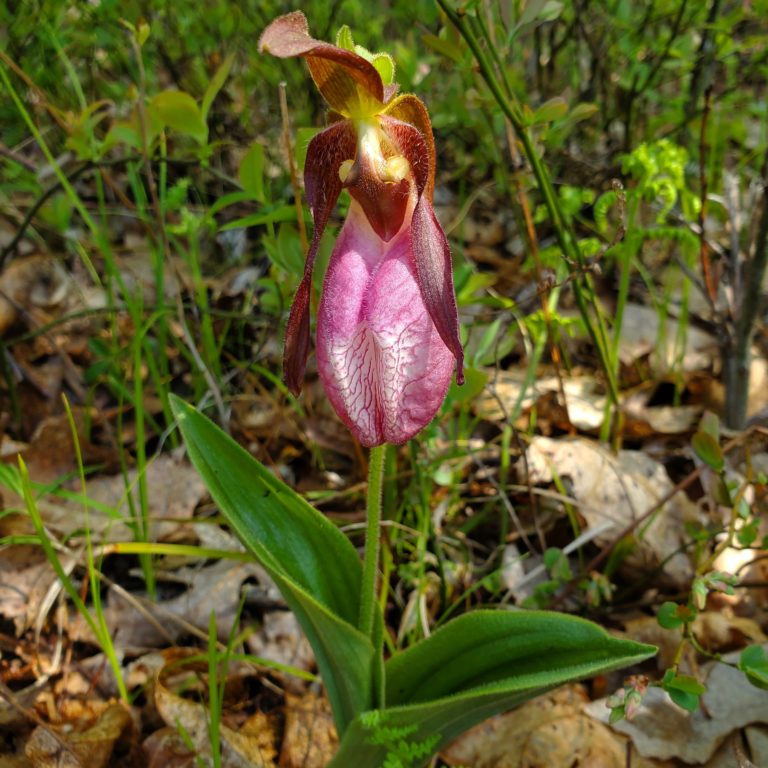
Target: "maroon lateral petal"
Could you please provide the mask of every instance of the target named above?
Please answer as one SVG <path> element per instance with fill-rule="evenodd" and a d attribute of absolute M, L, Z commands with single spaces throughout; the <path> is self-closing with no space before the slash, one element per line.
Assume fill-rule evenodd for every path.
<path fill-rule="evenodd" d="M 281 58 L 300 57 L 306 58 L 314 81 L 323 96 L 333 109 L 343 112 L 351 102 L 359 99 L 359 88 L 379 102 L 384 103 L 384 87 L 379 73 L 371 63 L 354 52 L 312 38 L 309 34 L 307 20 L 300 10 L 276 18 L 263 32 L 258 43 L 258 50 Z"/>
<path fill-rule="evenodd" d="M 457 383 L 463 383 L 463 351 L 459 335 L 458 314 L 454 290 L 451 256 L 446 237 L 434 213 L 427 191 L 432 184 L 433 167 L 430 155 L 430 145 L 420 130 L 410 124 L 394 118 L 382 115 L 378 118 L 387 137 L 409 161 L 413 172 L 419 197 L 412 216 L 411 230 L 413 255 L 416 275 L 427 309 L 443 341 L 455 357 L 457 364 Z"/>
<path fill-rule="evenodd" d="M 436 217 L 431 204 L 425 195 L 421 195 L 414 209 L 411 226 L 412 249 L 416 275 L 427 310 L 443 341 L 453 354 L 457 365 L 456 380 L 459 385 L 464 383 L 463 366 L 463 352 L 459 332 L 458 313 L 454 289 L 451 256 L 447 239 Z"/>
<path fill-rule="evenodd" d="M 303 276 L 293 300 L 285 333 L 283 360 L 283 376 L 289 389 L 296 397 L 300 393 L 304 377 L 310 342 L 309 305 L 314 264 L 322 235 L 342 189 L 339 173 L 339 167 L 343 161 L 354 157 L 356 142 L 354 130 L 348 120 L 334 124 L 315 136 L 308 145 L 304 176 L 306 196 L 312 213 L 314 226 L 312 241 L 307 253 Z"/>
<path fill-rule="evenodd" d="M 436 157 L 434 140 L 429 116 L 426 108 L 419 98 L 412 94 L 403 94 L 387 102 L 382 116 L 394 118 L 418 129 L 426 143 L 429 162 L 429 173 L 425 188 L 425 193 L 431 202 L 433 195 Z"/>
<path fill-rule="evenodd" d="M 391 154 L 401 154 L 408 160 L 415 179 L 418 195 L 422 195 L 430 181 L 430 163 L 429 144 L 419 129 L 403 121 L 386 115 L 379 115 L 378 119 L 385 135 L 394 149 L 389 150 Z"/>

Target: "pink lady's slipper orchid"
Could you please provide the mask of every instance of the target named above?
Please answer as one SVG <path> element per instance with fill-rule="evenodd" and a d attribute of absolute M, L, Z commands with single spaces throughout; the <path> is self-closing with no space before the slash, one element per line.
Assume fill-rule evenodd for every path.
<path fill-rule="evenodd" d="M 301 388 L 310 344 L 309 303 L 313 267 L 321 236 L 343 187 L 352 195 L 349 212 L 334 248 L 324 282 L 317 324 L 317 356 L 319 373 L 329 399 L 342 420 L 364 446 L 405 442 L 432 420 L 447 394 L 455 360 L 458 384 L 463 382 L 463 361 L 449 247 L 431 205 L 435 171 L 435 153 L 430 121 L 425 106 L 415 95 L 396 95 L 397 85 L 385 84 L 380 73 L 392 74 L 392 60 L 384 54 L 373 55 L 352 45 L 347 29 L 344 48 L 310 38 L 306 18 L 298 11 L 273 20 L 260 39 L 259 49 L 279 57 L 303 57 L 320 92 L 331 107 L 330 126 L 316 136 L 308 146 L 304 175 L 306 195 L 313 215 L 314 231 L 303 274 L 290 313 L 285 337 L 284 376 L 289 389 L 297 396 Z"/>

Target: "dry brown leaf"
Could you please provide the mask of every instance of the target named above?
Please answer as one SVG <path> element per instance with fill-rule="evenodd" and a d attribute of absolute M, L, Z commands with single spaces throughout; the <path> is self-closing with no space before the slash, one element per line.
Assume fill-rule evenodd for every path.
<path fill-rule="evenodd" d="M 258 578 L 262 570 L 255 564 L 222 559 L 204 567 L 184 567 L 166 575 L 166 579 L 186 586 L 185 592 L 174 598 L 153 603 L 143 600 L 137 603 L 114 591 L 109 592 L 103 611 L 106 622 L 116 643 L 125 648 L 150 648 L 168 644 L 186 631 L 185 623 L 207 633 L 211 612 L 215 613 L 220 639 L 225 641 L 235 619 L 240 602 L 240 588 L 245 579 Z M 92 642 L 95 640 L 89 625 L 77 614 L 73 619 L 69 631 L 70 639 Z"/>
<path fill-rule="evenodd" d="M 692 625 L 693 632 L 698 642 L 707 650 L 711 652 L 720 652 L 755 643 L 765 643 L 768 639 L 758 624 L 752 619 L 733 615 L 732 610 L 704 611 L 697 616 Z"/>
<path fill-rule="evenodd" d="M 0 768 L 33 768 L 32 764 L 26 756 L 18 755 L 0 755 Z"/>
<path fill-rule="evenodd" d="M 70 281 L 66 272 L 58 261 L 48 256 L 36 255 L 10 261 L 0 274 L 0 335 L 4 334 L 10 326 L 26 313 L 34 313 L 35 309 L 42 308 L 49 309 L 63 304 L 71 288 Z"/>
<path fill-rule="evenodd" d="M 701 698 L 701 706 L 696 712 L 690 713 L 676 706 L 660 688 L 649 689 L 638 712 L 630 722 L 623 720 L 611 726 L 617 731 L 629 736 L 641 755 L 665 760 L 676 759 L 692 765 L 704 764 L 712 758 L 718 748 L 730 734 L 751 724 L 768 724 L 768 692 L 750 685 L 741 671 L 721 663 L 710 663 L 701 669 L 707 689 Z M 584 708 L 593 717 L 606 723 L 609 714 L 604 701 L 595 701 Z M 738 659 L 738 654 L 730 654 L 724 658 L 732 663 Z"/>
<path fill-rule="evenodd" d="M 0 615 L 14 621 L 17 635 L 21 634 L 25 629 L 33 625 L 41 609 L 41 603 L 57 580 L 56 575 L 42 550 L 38 547 L 26 545 L 16 545 L 0 550 Z"/>
<path fill-rule="evenodd" d="M 249 636 L 247 643 L 250 653 L 264 659 L 309 671 L 315 667 L 315 660 L 311 647 L 307 641 L 294 614 L 288 611 L 271 611 L 264 614 L 260 629 Z M 293 681 L 301 687 L 305 684 L 296 678 L 286 678 L 288 685 Z"/>
<path fill-rule="evenodd" d="M 154 689 L 154 700 L 157 711 L 168 726 L 182 729 L 200 757 L 211 758 L 211 748 L 209 727 L 210 713 L 203 705 L 175 694 L 169 687 L 175 680 L 189 681 L 190 677 L 184 672 L 193 669 L 192 665 L 180 667 L 177 662 L 196 654 L 195 650 L 171 649 L 165 653 L 167 664 L 159 674 Z M 234 730 L 222 722 L 219 726 L 221 745 L 221 768 L 274 768 L 274 750 L 264 746 L 264 737 L 262 733 L 256 734 Z M 200 669 L 202 665 L 196 664 L 194 669 Z"/>
<path fill-rule="evenodd" d="M 41 483 L 50 483 L 77 471 L 77 462 L 70 424 L 66 413 L 58 413 L 47 417 L 38 423 L 26 449 L 22 454 L 32 480 Z M 83 461 L 86 466 L 105 466 L 113 471 L 119 468 L 119 460 L 114 447 L 95 442 L 95 426 L 99 421 L 98 412 L 78 406 L 72 406 L 72 413 Z"/>
<path fill-rule="evenodd" d="M 148 241 L 141 235 L 130 232 L 125 237 L 125 252 L 116 254 L 116 265 L 128 292 L 132 293 L 141 288 L 148 303 L 156 301 L 157 276 L 152 247 Z M 163 287 L 166 300 L 174 299 L 183 288 L 192 284 L 188 261 L 175 255 L 163 260 Z M 186 285 L 180 285 L 179 275 Z"/>
<path fill-rule="evenodd" d="M 668 629 L 661 627 L 655 616 L 644 615 L 629 619 L 624 622 L 624 631 L 626 638 L 637 642 L 650 644 L 658 647 L 659 651 L 655 659 L 657 667 L 660 671 L 669 668 L 673 662 L 681 641 L 681 629 Z"/>
<path fill-rule="evenodd" d="M 83 730 L 74 730 L 78 725 L 77 721 L 66 726 L 49 726 L 45 729 L 40 726 L 33 731 L 25 747 L 25 751 L 34 768 L 62 768 L 66 767 L 101 768 L 108 766 L 115 744 L 125 731 L 133 725 L 131 715 L 123 705 L 116 703 L 110 705 L 100 713 L 95 723 Z M 54 738 L 51 731 L 55 731 L 61 739 L 65 740 L 71 751 L 62 748 L 61 743 Z"/>
<path fill-rule="evenodd" d="M 147 768 L 197 768 L 196 755 L 185 743 L 179 731 L 174 728 L 166 727 L 153 732 L 143 743 L 143 748 L 148 761 Z"/>
<path fill-rule="evenodd" d="M 286 722 L 279 764 L 281 768 L 324 768 L 338 749 L 338 741 L 329 705 L 326 699 L 312 693 L 308 693 L 300 697 L 286 694 Z"/>
<path fill-rule="evenodd" d="M 166 539 L 178 530 L 180 523 L 191 519 L 195 509 L 208 492 L 199 475 L 188 461 L 176 459 L 167 454 L 162 454 L 147 463 L 144 479 L 146 485 L 150 523 L 148 537 L 153 541 Z M 102 475 L 87 480 L 85 492 L 87 497 L 95 503 L 111 510 L 111 514 L 102 513 L 96 506 L 90 510 L 88 522 L 92 537 L 113 541 L 132 540 L 134 535 L 129 525 L 131 517 L 126 480 L 132 496 L 135 509 L 140 509 L 138 494 L 138 470 L 128 470 L 127 479 L 120 475 Z M 47 525 L 62 534 L 67 535 L 82 529 L 85 523 L 81 504 L 49 501 L 41 506 L 41 512 Z"/>
<path fill-rule="evenodd" d="M 679 322 L 671 317 L 667 317 L 662 330 L 662 319 L 656 308 L 629 302 L 624 307 L 623 321 L 619 335 L 619 359 L 626 365 L 630 365 L 639 358 L 649 356 L 656 373 L 663 374 L 679 367 L 677 341 L 680 330 Z M 688 324 L 685 336 L 685 344 L 680 368 L 684 371 L 695 371 L 711 368 L 714 360 L 719 359 L 719 349 L 716 339 L 709 334 L 695 326 Z"/>
<path fill-rule="evenodd" d="M 625 768 L 627 756 L 626 742 L 601 723 L 596 725 L 580 709 L 587 699 L 582 686 L 569 686 L 536 699 L 507 714 L 495 717 L 469 731 L 444 751 L 441 756 L 449 765 L 477 768 L 564 768 L 578 765 L 587 768 Z M 671 764 L 645 759 L 634 753 L 632 757 L 632 768 L 671 768 Z"/>
<path fill-rule="evenodd" d="M 616 456 L 598 443 L 584 439 L 555 439 L 534 437 L 527 451 L 527 469 L 529 481 L 535 484 L 551 483 L 556 476 L 565 482 L 578 512 L 592 529 L 602 529 L 595 539 L 598 544 L 609 543 L 626 527 L 655 506 L 674 487 L 662 464 L 640 451 L 621 451 Z M 678 492 L 643 528 L 639 544 L 622 564 L 623 570 L 644 573 L 664 562 L 664 573 L 677 585 L 687 584 L 693 573 L 690 563 L 683 551 L 683 544 L 687 539 L 684 529 L 685 523 L 699 520 L 698 508 L 682 493 Z"/>
<path fill-rule="evenodd" d="M 484 419 L 496 421 L 506 418 L 518 402 L 523 410 L 530 408 L 543 397 L 549 394 L 560 394 L 560 383 L 556 376 L 539 375 L 525 390 L 527 374 L 525 370 L 513 370 L 504 371 L 489 371 L 489 383 L 486 389 L 475 401 L 475 408 L 478 415 Z M 598 429 L 602 423 L 606 399 L 604 394 L 600 392 L 594 377 L 566 377 L 562 383 L 568 407 L 568 414 L 571 424 L 577 428 L 587 431 Z"/>

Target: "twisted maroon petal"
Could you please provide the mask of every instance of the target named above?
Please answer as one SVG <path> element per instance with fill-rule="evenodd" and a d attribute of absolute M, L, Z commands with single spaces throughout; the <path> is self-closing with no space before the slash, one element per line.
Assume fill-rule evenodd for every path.
<path fill-rule="evenodd" d="M 414 210 L 411 224 L 412 252 L 417 280 L 428 312 L 440 336 L 455 358 L 457 367 L 456 380 L 459 385 L 464 383 L 463 364 L 463 350 L 459 333 L 458 313 L 454 289 L 451 256 L 447 239 L 435 215 L 431 204 L 425 195 L 421 195 Z"/>
<path fill-rule="evenodd" d="M 425 144 L 426 154 L 428 161 L 428 174 L 425 184 L 424 192 L 431 202 L 433 196 L 436 159 L 436 154 L 430 119 L 426 108 L 422 101 L 413 94 L 403 94 L 387 102 L 381 117 L 385 118 L 382 122 L 385 124 L 386 117 L 396 119 L 418 129 Z"/>
<path fill-rule="evenodd" d="M 358 102 L 363 94 L 380 103 L 384 103 L 385 93 L 380 75 L 372 64 L 354 52 L 314 39 L 309 35 L 307 20 L 302 12 L 296 11 L 275 19 L 265 30 L 259 39 L 258 48 L 261 53 L 269 53 L 281 58 L 298 57 L 306 58 L 312 77 L 321 93 L 331 107 L 338 112 L 348 113 L 350 107 Z"/>
<path fill-rule="evenodd" d="M 418 194 L 421 195 L 429 184 L 431 167 L 429 153 L 430 145 L 419 129 L 401 120 L 385 115 L 379 115 L 378 118 L 384 134 L 392 148 L 388 151 L 392 154 L 402 154 L 408 161 L 412 171 Z"/>
<path fill-rule="evenodd" d="M 284 379 L 290 391 L 297 397 L 302 387 L 310 344 L 309 304 L 314 264 L 322 235 L 340 193 L 342 186 L 339 176 L 339 167 L 343 161 L 354 156 L 356 145 L 355 133 L 348 120 L 334 124 L 317 135 L 310 141 L 307 151 L 304 176 L 306 196 L 312 213 L 314 227 L 312 241 L 307 253 L 303 276 L 295 295 L 286 328 L 283 361 Z"/>

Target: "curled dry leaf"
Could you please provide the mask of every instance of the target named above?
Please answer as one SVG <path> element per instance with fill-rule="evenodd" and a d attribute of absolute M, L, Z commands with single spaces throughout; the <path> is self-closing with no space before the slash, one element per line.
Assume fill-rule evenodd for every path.
<path fill-rule="evenodd" d="M 286 695 L 286 713 L 285 729 L 280 759 L 280 768 L 323 768 L 328 764 L 338 748 L 338 741 L 328 701 L 312 693 L 301 696 Z"/>
<path fill-rule="evenodd" d="M 680 330 L 679 321 L 668 317 L 662 326 L 662 320 L 657 310 L 652 307 L 629 302 L 625 305 L 622 325 L 619 336 L 619 357 L 626 366 L 643 357 L 649 356 L 656 372 L 661 374 L 678 369 L 679 352 L 677 346 Z M 710 368 L 719 355 L 718 344 L 714 337 L 697 327 L 689 324 L 686 329 L 685 342 L 681 365 L 683 371 L 696 371 Z"/>
<path fill-rule="evenodd" d="M 596 539 L 598 544 L 608 544 L 624 529 L 654 507 L 674 487 L 664 467 L 649 456 L 639 451 L 621 451 L 615 455 L 596 442 L 584 439 L 558 440 L 535 436 L 527 452 L 527 465 L 530 482 L 537 484 L 550 483 L 556 476 L 565 482 L 578 512 L 592 529 L 601 526 L 605 528 Z M 622 566 L 625 572 L 647 571 L 664 563 L 664 573 L 675 585 L 686 585 L 692 575 L 691 563 L 683 553 L 686 538 L 684 523 L 698 520 L 699 510 L 682 492 L 678 492 L 655 515 L 643 529 L 638 545 L 628 556 Z"/>
<path fill-rule="evenodd" d="M 111 590 L 104 611 L 104 617 L 114 639 L 123 647 L 157 647 L 172 641 L 187 631 L 186 626 L 191 625 L 206 634 L 211 612 L 215 613 L 220 639 L 224 642 L 237 615 L 241 586 L 246 579 L 257 578 L 261 569 L 255 564 L 229 560 L 220 560 L 202 568 L 181 568 L 174 572 L 172 580 L 185 585 L 186 591 L 176 597 L 153 604 L 146 601 L 139 602 Z M 93 641 L 92 633 L 81 617 L 76 616 L 68 632 L 71 639 Z"/>
<path fill-rule="evenodd" d="M 57 260 L 47 256 L 36 255 L 10 261 L 0 274 L 0 335 L 4 334 L 16 321 L 30 315 L 34 316 L 38 310 L 51 310 L 65 305 L 71 289 L 71 282 L 65 270 Z"/>
<path fill-rule="evenodd" d="M 526 383 L 526 370 L 488 371 L 489 384 L 475 402 L 476 413 L 481 417 L 490 420 L 504 420 L 519 402 L 519 408 L 524 410 L 530 408 L 546 395 L 560 392 L 560 383 L 555 375 L 539 375 L 530 386 Z M 572 425 L 580 429 L 591 431 L 599 428 L 603 420 L 606 399 L 604 394 L 600 392 L 593 377 L 567 377 L 562 383 L 568 407 L 568 414 Z"/>
<path fill-rule="evenodd" d="M 274 662 L 308 671 L 315 668 L 315 659 L 311 648 L 304 635 L 294 614 L 288 611 L 269 611 L 263 615 L 260 629 L 249 636 L 247 641 L 249 650 L 253 655 Z M 297 678 L 287 677 L 285 685 L 295 685 L 303 689 L 304 683 Z"/>
<path fill-rule="evenodd" d="M 154 701 L 158 712 L 169 728 L 183 729 L 198 758 L 212 759 L 209 725 L 211 714 L 204 705 L 183 697 L 174 692 L 176 684 L 188 691 L 191 680 L 194 689 L 197 675 L 207 675 L 207 665 L 198 662 L 179 664 L 199 652 L 190 649 L 175 648 L 165 652 L 166 664 L 158 675 L 154 690 Z M 275 768 L 275 733 L 266 726 L 254 732 L 253 728 L 236 730 L 221 721 L 219 728 L 221 743 L 221 768 Z M 159 749 L 166 749 L 170 743 L 156 738 L 144 746 L 154 751 L 155 755 Z"/>
<path fill-rule="evenodd" d="M 77 720 L 64 726 L 37 727 L 32 733 L 25 747 L 25 751 L 34 768 L 76 768 L 105 768 L 109 765 L 116 743 L 126 730 L 132 727 L 132 717 L 123 704 L 113 703 L 100 713 L 96 721 L 80 731 Z"/>
<path fill-rule="evenodd" d="M 34 624 L 39 617 L 43 601 L 57 582 L 57 577 L 41 549 L 25 545 L 15 545 L 0 551 L 0 616 L 13 621 L 18 635 Z M 70 571 L 74 563 L 70 558 L 64 558 L 65 569 Z"/>

